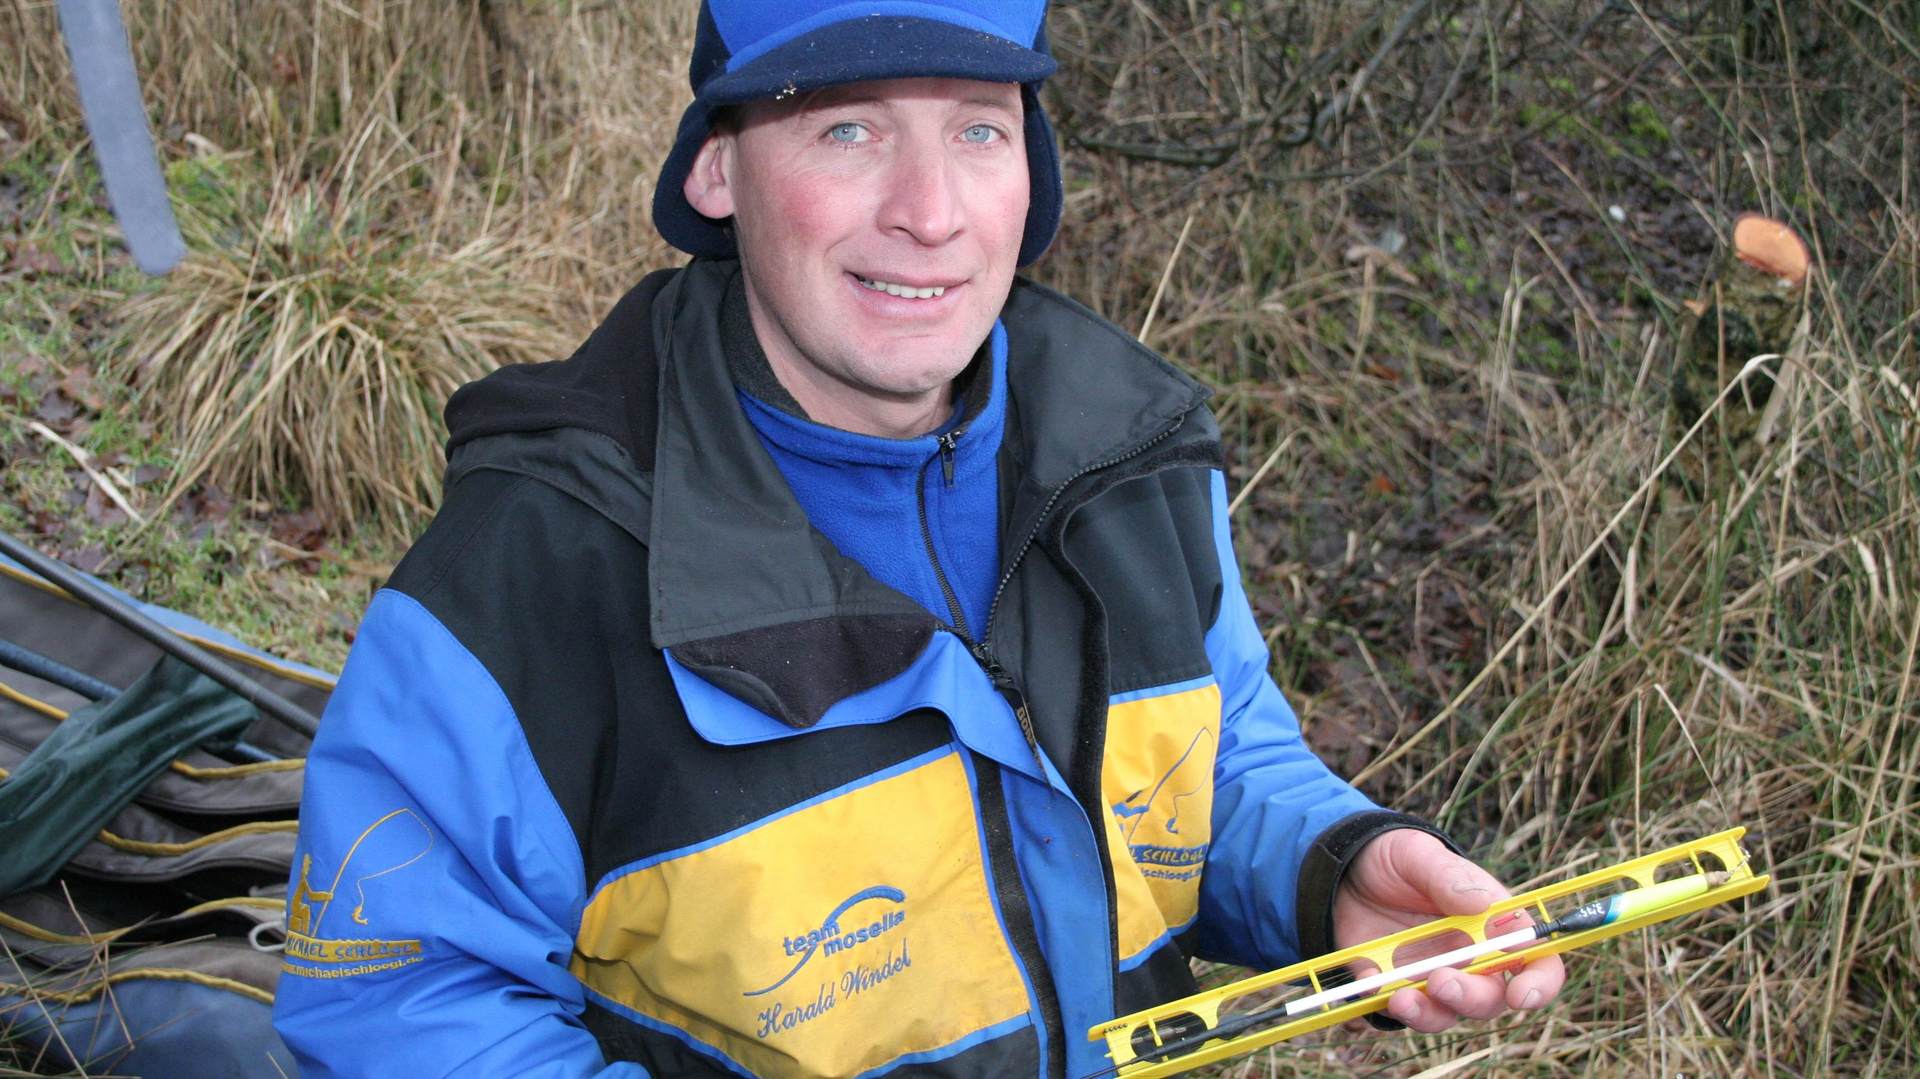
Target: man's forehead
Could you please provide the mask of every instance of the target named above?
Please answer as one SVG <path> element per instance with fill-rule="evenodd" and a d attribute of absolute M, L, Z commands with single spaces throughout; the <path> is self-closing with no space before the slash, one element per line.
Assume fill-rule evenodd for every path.
<path fill-rule="evenodd" d="M 852 105 L 862 105 L 886 109 L 921 103 L 999 110 L 1017 115 L 1023 110 L 1020 88 L 1017 84 L 954 79 L 900 79 L 849 83 L 823 88 L 801 95 L 793 101 L 792 111 L 800 115 Z"/>

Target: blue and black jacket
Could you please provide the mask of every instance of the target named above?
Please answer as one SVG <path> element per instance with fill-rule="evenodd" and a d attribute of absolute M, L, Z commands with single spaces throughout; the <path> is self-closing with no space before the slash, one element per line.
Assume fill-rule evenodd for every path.
<path fill-rule="evenodd" d="M 1084 1031 L 1102 1020 L 1193 991 L 1189 956 L 1271 967 L 1328 949 L 1332 896 L 1347 861 L 1377 832 L 1418 822 L 1379 810 L 1314 758 L 1272 679 L 1230 549 L 1220 445 L 1203 388 L 1074 302 L 1020 281 L 1004 309 L 1006 412 L 998 457 L 1000 566 L 985 624 L 967 637 L 845 556 L 811 524 L 739 405 L 718 315 L 737 264 L 699 261 L 643 280 L 569 361 L 504 370 L 457 393 L 448 410 L 452 446 L 444 507 L 369 609 L 310 756 L 276 1023 L 306 1074 L 1087 1075 L 1105 1062 Z"/>

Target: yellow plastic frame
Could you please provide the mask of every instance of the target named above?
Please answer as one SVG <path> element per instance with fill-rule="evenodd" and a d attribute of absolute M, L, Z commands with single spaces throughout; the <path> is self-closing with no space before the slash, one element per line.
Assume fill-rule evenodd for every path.
<path fill-rule="evenodd" d="M 1770 877 L 1753 873 L 1746 851 L 1737 843 L 1747 829 L 1738 827 L 1495 902 L 1484 914 L 1445 918 L 1101 1024 L 1088 1030 L 1089 1041 L 1104 1041 L 1122 1079 L 1154 1079 L 1216 1062 L 1383 1009 L 1392 993 L 1407 986 L 1424 986 L 1425 979 L 1391 983 L 1370 994 L 1238 1037 L 1206 1044 L 1190 1053 L 1159 1062 L 1139 1062 L 1132 1044 L 1133 1032 L 1147 1025 L 1157 1045 L 1180 1037 L 1177 1028 L 1163 1037 L 1155 1024 L 1196 1015 L 1210 1027 L 1220 1024 L 1222 1007 L 1238 998 L 1305 980 L 1316 993 L 1324 988 L 1320 979 L 1357 960 L 1367 960 L 1383 971 L 1391 968 L 1395 951 L 1403 945 L 1444 932 L 1459 930 L 1477 942 L 1487 940 L 1486 924 L 1496 915 L 1525 907 L 1542 922 L 1556 917 L 1546 904 L 1583 892 L 1616 891 L 1626 880 L 1641 888 L 1654 884 L 1660 867 L 1689 860 L 1695 872 L 1726 871 L 1729 879 L 1698 896 L 1639 914 L 1599 928 L 1548 939 L 1515 951 L 1492 954 L 1466 965 L 1470 974 L 1567 951 L 1754 893 L 1768 886 Z M 1702 862 L 1710 854 L 1719 865 Z"/>

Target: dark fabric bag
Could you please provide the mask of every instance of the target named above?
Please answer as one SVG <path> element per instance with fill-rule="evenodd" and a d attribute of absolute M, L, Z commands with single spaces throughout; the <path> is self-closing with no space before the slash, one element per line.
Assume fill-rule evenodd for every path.
<path fill-rule="evenodd" d="M 257 717 L 253 705 L 167 655 L 120 696 L 75 710 L 0 785 L 0 833 L 8 838 L 0 857 L 0 898 L 46 882 L 173 760 L 195 746 L 230 747 Z"/>

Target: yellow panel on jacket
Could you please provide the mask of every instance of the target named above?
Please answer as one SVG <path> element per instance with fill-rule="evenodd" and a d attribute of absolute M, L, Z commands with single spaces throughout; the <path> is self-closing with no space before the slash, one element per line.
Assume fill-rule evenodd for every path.
<path fill-rule="evenodd" d="M 591 990 L 640 1016 L 685 1031 L 759 1076 L 854 1075 L 905 1055 L 933 1051 L 1027 1015 L 1028 999 L 990 898 L 968 775 L 957 753 L 947 748 L 696 847 L 668 854 L 610 881 L 588 902 L 571 968 Z"/>
<path fill-rule="evenodd" d="M 1222 699 L 1218 686 L 1210 681 L 1194 686 L 1169 687 L 1170 692 L 1127 695 L 1109 705 L 1102 789 L 1125 845 L 1154 902 L 1162 924 L 1149 935 L 1145 920 L 1129 909 L 1127 890 L 1120 889 L 1120 955 L 1124 958 L 1145 947 L 1161 930 L 1184 927 L 1197 913 L 1200 881 L 1210 843 L 1213 781 Z M 1128 940 L 1130 925 L 1133 935 L 1146 939 Z"/>

